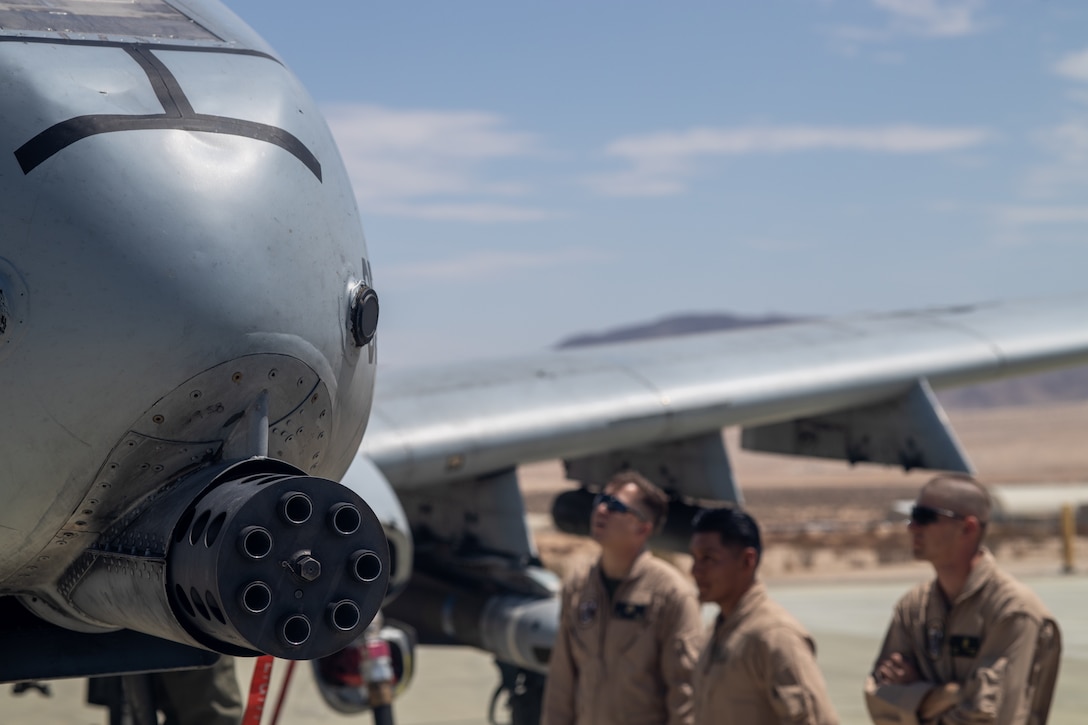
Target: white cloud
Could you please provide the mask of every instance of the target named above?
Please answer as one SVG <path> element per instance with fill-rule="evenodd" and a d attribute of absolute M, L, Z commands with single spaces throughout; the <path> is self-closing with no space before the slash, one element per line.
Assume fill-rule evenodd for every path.
<path fill-rule="evenodd" d="M 762 153 L 778 153 L 809 150 L 849 150 L 894 153 L 915 153 L 953 150 L 976 145 L 987 140 L 988 132 L 978 128 L 931 128 L 907 125 L 871 128 L 791 126 L 729 129 L 695 129 L 679 133 L 669 132 L 622 138 L 610 144 L 606 153 L 623 157 L 647 157 L 665 158 L 708 154 L 731 155 Z"/>
<path fill-rule="evenodd" d="M 891 15 L 892 30 L 929 37 L 954 37 L 972 34 L 980 30 L 978 15 L 984 5 L 984 0 L 873 0 L 873 5 Z"/>
<path fill-rule="evenodd" d="M 1088 161 L 1088 121 L 1084 120 L 1068 122 L 1049 131 L 1044 133 L 1041 137 L 1043 144 L 1062 161 L 1070 163 L 1082 163 Z"/>
<path fill-rule="evenodd" d="M 411 217 L 431 220 L 481 222 L 510 222 L 537 221 L 556 218 L 560 215 L 553 212 L 531 207 L 483 202 L 425 203 L 391 203 L 382 204 L 382 213 L 391 216 Z"/>
<path fill-rule="evenodd" d="M 1055 127 L 1034 134 L 1034 142 L 1048 153 L 1050 159 L 1028 170 L 1025 178 L 1024 191 L 1027 196 L 1035 198 L 1058 198 L 1072 193 L 1081 199 L 1088 184 L 1088 119 L 1075 119 Z"/>
<path fill-rule="evenodd" d="M 1060 60 L 1054 67 L 1054 71 L 1060 75 L 1078 81 L 1088 81 L 1088 50 L 1078 52 L 1069 54 Z"/>
<path fill-rule="evenodd" d="M 1028 197 L 1036 199 L 1054 199 L 1063 197 L 1072 192 L 1082 196 L 1084 189 L 1088 188 L 1088 167 L 1082 165 L 1057 163 L 1048 165 L 1041 165 L 1028 170 L 1025 178 L 1024 189 L 1024 194 Z"/>
<path fill-rule="evenodd" d="M 1088 206 L 1009 206 L 996 209 L 997 220 L 1005 224 L 1018 226 L 1064 224 L 1082 224 L 1088 222 Z"/>
<path fill-rule="evenodd" d="M 870 0 L 872 7 L 882 14 L 882 22 L 878 21 L 865 25 L 836 25 L 828 30 L 838 52 L 855 57 L 865 48 L 888 44 L 902 37 L 953 38 L 975 34 L 982 30 L 983 24 L 979 17 L 986 0 Z M 902 62 L 903 56 L 898 53 L 889 53 L 885 51 L 873 57 L 878 61 L 890 63 Z"/>
<path fill-rule="evenodd" d="M 486 175 L 488 163 L 539 154 L 536 138 L 531 134 L 510 130 L 501 116 L 475 111 L 401 110 L 369 105 L 333 105 L 324 109 L 360 203 L 366 213 L 436 219 L 485 222 L 539 219 L 549 215 L 545 211 L 511 204 L 503 200 L 526 195 L 530 190 L 524 184 L 491 180 Z"/>
<path fill-rule="evenodd" d="M 696 171 L 697 163 L 709 157 L 790 153 L 806 151 L 846 151 L 900 154 L 934 153 L 960 150 L 980 145 L 990 140 L 993 134 L 982 128 L 938 128 L 909 125 L 882 127 L 757 126 L 742 128 L 699 128 L 681 132 L 666 132 L 625 137 L 615 140 L 606 147 L 605 154 L 628 162 L 629 168 L 619 172 L 589 177 L 586 182 L 600 193 L 612 196 L 659 196 L 674 195 L 684 191 L 688 180 Z"/>
<path fill-rule="evenodd" d="M 568 248 L 544 252 L 532 251 L 476 251 L 457 258 L 408 264 L 382 266 L 382 276 L 400 282 L 411 282 L 447 280 L 463 281 L 489 278 L 520 270 L 576 264 L 594 263 L 609 260 L 608 255 L 594 249 Z"/>

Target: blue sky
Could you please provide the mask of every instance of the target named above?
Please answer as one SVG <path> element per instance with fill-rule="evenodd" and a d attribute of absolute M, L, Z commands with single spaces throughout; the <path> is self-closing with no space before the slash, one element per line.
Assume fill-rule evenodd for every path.
<path fill-rule="evenodd" d="M 1088 6 L 1078 2 L 988 2 L 984 0 L 780 0 L 772 2 L 401 2 L 395 3 L 232 0 L 227 3 L 269 41 L 324 108 L 355 185 L 381 302 L 380 360 L 391 365 L 438 363 L 543 350 L 569 334 L 649 321 L 681 312 L 840 314 L 1081 293 L 1088 258 Z"/>

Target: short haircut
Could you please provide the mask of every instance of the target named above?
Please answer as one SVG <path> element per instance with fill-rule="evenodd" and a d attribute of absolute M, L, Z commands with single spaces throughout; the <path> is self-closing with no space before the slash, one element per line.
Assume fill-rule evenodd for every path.
<path fill-rule="evenodd" d="M 640 502 L 650 516 L 650 522 L 655 533 L 660 531 L 667 516 L 669 500 L 668 495 L 661 489 L 649 481 L 646 477 L 634 470 L 624 470 L 613 475 L 604 488 L 621 488 L 628 484 L 633 484 L 638 488 L 640 495 Z"/>
<path fill-rule="evenodd" d="M 989 492 L 979 481 L 968 475 L 955 473 L 943 473 L 932 478 L 924 485 L 919 493 L 919 498 L 927 492 L 942 506 L 962 516 L 973 516 L 980 522 L 979 535 L 975 543 L 977 548 L 982 545 L 991 519 L 993 504 L 992 497 Z"/>
<path fill-rule="evenodd" d="M 974 478 L 964 474 L 946 473 L 933 477 L 922 487 L 919 496 L 928 491 L 939 500 L 942 506 L 964 516 L 974 516 L 984 525 L 990 522 L 992 511 L 992 498 L 988 490 Z"/>
<path fill-rule="evenodd" d="M 734 505 L 717 508 L 703 509 L 694 518 L 692 524 L 693 533 L 718 533 L 723 546 L 737 546 L 743 548 L 753 548 L 757 554 L 757 564 L 761 557 L 762 544 L 759 526 L 751 515 Z"/>

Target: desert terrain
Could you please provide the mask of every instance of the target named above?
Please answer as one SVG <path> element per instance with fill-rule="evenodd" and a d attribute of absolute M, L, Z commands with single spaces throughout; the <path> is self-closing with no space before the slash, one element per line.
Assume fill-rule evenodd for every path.
<path fill-rule="evenodd" d="M 911 498 L 932 473 L 869 465 L 749 453 L 739 447 L 739 430 L 729 429 L 723 431 L 735 478 L 741 486 L 746 508 L 758 519 L 765 533 L 763 575 L 767 578 L 807 576 L 846 576 L 907 563 L 910 558 L 903 517 L 891 514 L 894 502 Z M 962 408 L 947 411 L 954 430 L 984 483 L 998 485 L 1088 484 L 1088 446 L 1083 444 L 1088 427 L 1088 402 L 1077 402 L 981 409 Z M 521 467 L 522 488 L 543 562 L 561 573 L 574 558 L 595 556 L 595 544 L 554 530 L 548 515 L 554 494 L 573 485 L 564 478 L 561 462 L 551 461 Z M 1053 514 L 1032 521 L 994 524 L 989 535 L 989 544 L 1000 560 L 1051 567 L 1060 564 L 1060 543 L 1057 507 Z M 1088 540 L 1078 541 L 1078 562 L 1088 557 Z M 1088 536 L 1088 528 L 1082 520 L 1080 533 Z M 687 566 L 682 555 L 675 563 Z"/>

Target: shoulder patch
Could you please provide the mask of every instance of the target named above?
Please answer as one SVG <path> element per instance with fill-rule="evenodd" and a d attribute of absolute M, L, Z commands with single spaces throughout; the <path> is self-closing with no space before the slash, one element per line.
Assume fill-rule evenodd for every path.
<path fill-rule="evenodd" d="M 578 621 L 581 626 L 586 626 L 593 622 L 598 612 L 598 605 L 595 599 L 586 599 L 581 602 L 578 607 Z"/>

